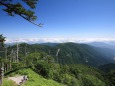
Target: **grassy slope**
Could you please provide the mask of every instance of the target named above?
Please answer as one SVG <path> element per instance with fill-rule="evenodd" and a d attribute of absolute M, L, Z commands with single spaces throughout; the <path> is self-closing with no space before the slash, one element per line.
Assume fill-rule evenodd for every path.
<path fill-rule="evenodd" d="M 29 79 L 27 80 L 25 84 L 21 85 L 24 86 L 66 86 L 64 85 L 63 85 L 54 81 L 55 80 L 50 80 L 49 78 L 49 80 L 44 78 L 36 73 L 30 69 L 29 68 L 27 69 L 22 69 L 15 72 L 10 75 L 14 75 L 18 74 L 23 75 L 27 75 Z M 11 81 L 5 80 L 4 82 L 11 83 Z M 15 85 L 2 85 L 5 86 L 17 86 Z M 5 84 L 6 83 L 4 83 L 4 84 Z"/>
<path fill-rule="evenodd" d="M 72 77 L 71 74 L 64 74 L 63 78 L 64 77 L 67 77 L 63 80 L 66 80 L 66 83 L 69 83 L 68 86 L 70 85 L 71 86 L 106 86 L 106 84 L 103 80 L 103 78 L 101 74 L 102 73 L 100 73 L 93 68 L 88 66 L 78 65 L 74 65 L 70 67 L 74 67 L 72 68 L 77 71 L 76 74 L 77 72 L 76 79 L 73 75 Z M 28 81 L 27 79 L 27 82 L 21 86 L 66 86 L 55 81 L 50 79 L 46 79 L 39 75 L 29 68 L 26 69 L 21 69 L 17 71 L 10 74 L 9 75 L 9 76 L 22 75 L 27 75 L 29 79 Z M 2 86 L 16 86 L 18 85 L 14 85 L 16 84 L 12 82 L 6 79 L 5 78 L 4 83 Z M 73 81 L 75 83 L 72 83 Z M 72 79 L 72 82 L 71 81 Z"/>
<path fill-rule="evenodd" d="M 15 84 L 16 83 L 10 80 L 5 78 L 3 81 L 3 82 L 2 86 L 18 86 Z"/>

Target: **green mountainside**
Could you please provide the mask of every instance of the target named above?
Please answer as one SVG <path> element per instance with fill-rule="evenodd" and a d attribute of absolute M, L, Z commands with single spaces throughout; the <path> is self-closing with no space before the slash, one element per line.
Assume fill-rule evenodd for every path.
<path fill-rule="evenodd" d="M 85 44 L 68 43 L 64 43 L 58 44 L 54 46 L 50 46 L 42 44 L 33 44 L 31 45 L 27 44 L 23 43 L 25 44 L 20 44 L 20 48 L 19 53 L 20 57 L 24 57 L 26 52 L 26 54 L 27 54 L 35 52 L 43 52 L 47 53 L 47 54 L 52 56 L 55 60 L 57 62 L 63 64 L 84 64 L 92 66 L 97 66 L 105 64 L 112 62 L 109 58 L 109 56 L 99 51 L 100 50 L 96 48 Z M 16 49 L 16 46 L 15 45 L 11 47 L 9 47 L 9 52 L 10 50 L 9 54 L 11 51 L 11 49 Z M 61 50 L 58 52 L 58 56 L 56 56 L 58 50 Z"/>
<path fill-rule="evenodd" d="M 115 71 L 114 67 L 110 72 L 106 73 L 105 73 L 100 70 L 96 68 L 99 66 L 108 63 L 112 61 L 108 59 L 107 56 L 101 53 L 94 47 L 84 44 L 68 43 L 64 43 L 58 44 L 54 46 L 51 46 L 39 44 L 31 44 L 21 43 L 23 44 L 19 44 L 19 50 L 17 53 L 17 45 L 9 46 L 8 45 L 7 51 L 8 51 L 6 55 L 5 53 L 5 57 L 3 52 L 2 51 L 0 61 L 3 62 L 4 62 L 5 76 L 4 82 L 3 86 L 17 86 L 13 82 L 8 80 L 7 77 L 11 76 L 20 75 L 26 75 L 29 77 L 28 81 L 22 86 L 113 86 L 115 85 L 114 81 L 115 75 L 114 77 Z M 18 56 L 18 61 L 17 58 L 17 54 Z M 6 57 L 7 54 L 7 59 Z M 5 84 L 8 83 L 10 84 Z"/>
<path fill-rule="evenodd" d="M 103 74 L 110 82 L 108 83 L 113 83 L 111 84 L 115 85 L 115 64 L 111 63 L 103 65 L 102 65 L 98 67 L 101 71 L 102 70 L 104 74 Z"/>
<path fill-rule="evenodd" d="M 70 64 L 75 63 L 88 64 L 86 65 L 95 66 L 105 64 L 107 62 L 109 62 L 109 60 L 107 60 L 105 55 L 103 54 L 102 54 L 96 50 L 96 48 L 85 44 L 81 44 L 71 43 L 63 43 L 65 44 L 61 44 L 54 47 L 56 49 L 60 49 L 59 58 L 59 59 L 63 59 L 65 62 L 66 63 L 70 63 Z"/>
<path fill-rule="evenodd" d="M 104 72 L 110 72 L 111 70 L 115 70 L 115 64 L 114 63 L 110 63 L 108 64 L 102 65 L 98 67 L 98 68 Z"/>

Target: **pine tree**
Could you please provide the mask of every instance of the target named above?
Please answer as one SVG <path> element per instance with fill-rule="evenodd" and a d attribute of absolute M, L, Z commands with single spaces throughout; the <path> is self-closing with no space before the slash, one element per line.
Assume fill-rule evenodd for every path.
<path fill-rule="evenodd" d="M 0 6 L 3 6 L 3 12 L 4 10 L 7 14 L 8 12 L 8 15 L 13 16 L 18 15 L 31 23 L 40 27 L 43 25 L 41 23 L 37 24 L 33 22 L 37 19 L 37 16 L 36 16 L 34 11 L 32 10 L 36 8 L 36 3 L 37 5 L 38 0 L 0 0 Z M 29 11 L 26 7 L 29 6 L 27 7 L 30 7 Z M 27 6 L 26 6 L 25 8 L 24 6 L 25 2 Z"/>

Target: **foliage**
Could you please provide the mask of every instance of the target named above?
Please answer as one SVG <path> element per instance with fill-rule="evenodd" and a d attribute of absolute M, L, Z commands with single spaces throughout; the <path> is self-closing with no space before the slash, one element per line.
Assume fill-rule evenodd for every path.
<path fill-rule="evenodd" d="M 31 54 L 32 53 L 40 53 L 42 52 L 44 56 L 45 54 L 49 55 L 54 58 L 56 63 L 57 62 L 61 64 L 83 64 L 93 66 L 95 67 L 100 65 L 108 63 L 110 61 L 108 58 L 107 60 L 105 55 L 98 52 L 95 48 L 88 45 L 81 44 L 71 43 L 61 43 L 63 44 L 58 44 L 54 46 L 50 46 L 52 47 L 42 44 L 44 45 L 38 44 L 30 44 L 32 45 L 26 44 L 20 44 L 21 50 L 20 48 L 19 55 L 21 55 L 21 57 L 24 57 L 25 55 L 25 46 L 28 53 L 29 52 L 27 55 L 27 56 Z M 59 48 L 60 50 L 60 51 L 58 55 L 58 56 L 57 58 L 56 53 Z M 12 47 L 9 49 L 14 48 L 17 46 L 11 46 Z"/>
<path fill-rule="evenodd" d="M 40 53 L 34 52 L 36 53 L 32 53 L 28 54 L 25 58 L 27 67 L 28 66 L 33 66 L 33 64 L 38 63 L 36 62 L 42 58 Z"/>
<path fill-rule="evenodd" d="M 101 73 L 97 70 L 91 67 L 87 66 L 79 65 L 80 64 L 74 65 L 61 65 L 53 63 L 54 64 L 49 64 L 49 65 L 45 63 L 38 63 L 40 64 L 36 64 L 40 67 L 36 67 L 34 68 L 38 69 L 39 72 L 41 67 L 42 71 L 38 73 L 45 77 L 47 78 L 47 77 L 54 80 L 59 82 L 60 83 L 66 84 L 68 86 L 105 86 L 106 84 L 104 80 L 104 77 L 102 77 Z"/>
<path fill-rule="evenodd" d="M 4 79 L 3 82 L 4 83 L 0 86 L 19 86 L 17 84 L 12 81 L 8 79 Z"/>
<path fill-rule="evenodd" d="M 36 72 L 44 77 L 48 77 L 50 69 L 50 65 L 48 63 L 42 62 L 38 62 L 35 66 L 35 70 Z"/>
<path fill-rule="evenodd" d="M 17 0 L 19 1 L 13 0 L 0 0 L 0 6 L 3 6 L 3 12 L 4 10 L 7 14 L 8 12 L 8 15 L 12 16 L 17 15 L 21 16 L 21 17 L 30 22 L 33 23 L 33 24 L 41 27 L 42 24 L 41 23 L 39 24 L 34 23 L 33 21 L 37 19 L 37 16 L 35 16 L 35 12 L 32 10 L 36 8 L 36 3 L 37 5 L 38 0 Z M 28 6 L 30 9 L 28 11 Z M 26 4 L 27 6 L 23 6 Z"/>
<path fill-rule="evenodd" d="M 114 63 L 110 63 L 108 64 L 102 65 L 98 67 L 99 69 L 106 73 L 110 72 L 111 70 L 115 70 L 115 64 Z"/>
<path fill-rule="evenodd" d="M 10 15 L 11 16 L 15 16 L 13 15 L 17 14 L 25 18 L 26 19 L 32 21 L 30 20 L 35 20 L 36 18 L 36 16 L 34 16 L 34 12 L 33 12 L 30 10 L 25 9 L 20 2 L 16 2 L 16 3 L 12 1 L 14 0 L 0 0 L 0 5 L 2 5 L 6 7 L 7 8 L 2 9 Z M 35 7 L 36 2 L 37 4 L 37 0 L 27 0 L 29 1 L 25 0 L 20 0 L 26 3 L 30 8 L 34 9 Z M 14 5 L 14 3 L 15 3 L 15 4 Z"/>
<path fill-rule="evenodd" d="M 107 73 L 104 75 L 107 81 L 108 85 L 113 86 L 115 86 L 115 69 L 113 70 L 112 70 L 108 73 Z"/>
<path fill-rule="evenodd" d="M 12 65 L 12 70 L 14 70 L 22 68 L 23 66 L 21 62 L 13 62 Z"/>
<path fill-rule="evenodd" d="M 21 69 L 17 71 L 10 75 L 16 76 L 14 75 L 18 74 L 23 75 L 27 75 L 28 79 L 26 83 L 23 85 L 21 86 L 65 86 L 65 85 L 57 83 L 56 81 L 50 79 L 46 79 L 36 73 L 29 68 L 27 69 L 28 68 L 24 69 Z M 11 84 L 11 86 L 12 86 L 12 85 Z"/>
<path fill-rule="evenodd" d="M 17 70 L 12 71 L 16 74 L 14 74 L 12 72 L 9 72 L 7 75 L 12 75 L 19 74 L 24 75 L 28 75 L 29 79 L 25 85 L 25 86 L 32 86 L 32 83 L 36 84 L 34 85 L 36 86 L 40 80 L 39 81 L 37 80 L 36 79 L 30 70 L 33 69 L 32 70 L 36 72 L 36 76 L 42 75 L 41 79 L 41 81 L 43 77 L 46 78 L 45 84 L 43 85 L 48 86 L 50 84 L 46 82 L 50 80 L 46 80 L 49 79 L 54 80 L 60 83 L 64 84 L 68 86 L 110 86 L 114 85 L 114 71 L 107 74 L 102 73 L 101 71 L 93 67 L 86 65 L 82 65 L 86 63 L 84 63 L 80 62 L 83 60 L 81 59 L 79 59 L 80 58 L 79 55 L 84 56 L 86 55 L 90 57 L 89 51 L 91 53 L 93 53 L 91 57 L 94 61 L 94 57 L 99 55 L 95 55 L 94 53 L 95 50 L 91 47 L 86 45 L 72 44 L 66 44 L 56 45 L 52 47 L 45 45 L 41 45 L 33 44 L 35 45 L 30 45 L 23 43 L 24 44 L 20 44 L 20 47 L 19 56 L 21 56 L 19 60 L 19 62 L 12 62 L 12 69 L 20 69 L 16 71 Z M 61 50 L 58 57 L 60 58 L 64 58 L 64 60 L 69 62 L 70 60 L 70 63 L 63 64 L 59 60 L 58 63 L 55 55 L 57 51 L 57 49 L 61 49 Z M 74 55 L 76 56 L 75 52 L 78 55 L 78 60 L 77 62 L 82 64 L 74 64 L 74 62 L 75 58 Z M 27 70 L 21 69 L 21 67 L 30 67 L 31 69 Z M 10 47 L 9 46 L 8 50 L 14 49 L 16 47 L 15 45 Z M 69 53 L 69 55 L 66 54 Z M 71 57 L 72 55 L 73 57 L 73 58 Z M 10 73 L 12 73 L 12 74 L 9 74 Z M 74 51 L 78 51 L 76 52 Z M 71 63 L 72 61 L 73 63 Z M 14 72 L 15 71 L 17 72 Z"/>
<path fill-rule="evenodd" d="M 86 75 L 85 77 L 84 75 L 83 81 L 85 86 L 105 86 L 106 84 L 96 77 L 95 77 L 91 75 Z"/>
<path fill-rule="evenodd" d="M 4 46 L 5 38 L 1 33 L 0 38 L 0 49 L 1 51 Z"/>
<path fill-rule="evenodd" d="M 99 69 L 103 72 L 103 76 L 104 76 L 108 84 L 109 85 L 114 86 L 115 84 L 115 64 L 113 63 L 109 63 L 111 64 L 107 64 L 105 65 L 99 66 Z"/>

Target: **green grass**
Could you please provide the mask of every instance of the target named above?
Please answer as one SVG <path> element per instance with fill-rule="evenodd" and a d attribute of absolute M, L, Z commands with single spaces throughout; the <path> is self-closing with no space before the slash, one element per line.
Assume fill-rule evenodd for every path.
<path fill-rule="evenodd" d="M 27 75 L 28 76 L 28 80 L 21 86 L 66 86 L 55 81 L 50 79 L 46 79 L 39 75 L 29 68 L 25 69 L 22 69 L 15 72 L 10 75 L 18 75 L 16 74 L 21 75 Z M 2 85 L 5 86 L 13 86 L 11 85 Z M 8 83 L 9 83 L 9 82 L 8 81 Z M 14 84 L 14 86 L 15 86 L 15 85 Z"/>
<path fill-rule="evenodd" d="M 3 84 L 0 86 L 18 86 L 15 84 L 16 83 L 11 80 L 5 78 L 3 81 Z"/>

